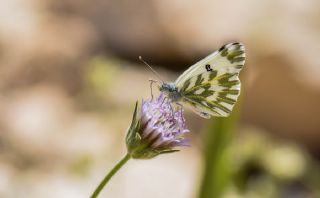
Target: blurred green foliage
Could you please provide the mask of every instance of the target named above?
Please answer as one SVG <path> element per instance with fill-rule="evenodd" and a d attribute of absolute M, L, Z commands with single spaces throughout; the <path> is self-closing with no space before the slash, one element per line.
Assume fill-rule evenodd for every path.
<path fill-rule="evenodd" d="M 89 60 L 87 64 L 84 79 L 84 89 L 80 97 L 82 106 L 83 106 L 87 109 L 95 110 L 100 111 L 107 111 L 112 105 L 107 102 L 110 102 L 109 95 L 116 80 L 115 77 L 119 75 L 120 71 L 119 70 L 121 64 L 119 60 L 115 58 L 102 56 L 96 56 Z"/>
<path fill-rule="evenodd" d="M 269 136 L 262 130 L 251 127 L 241 128 L 237 126 L 237 120 L 239 112 L 239 105 L 228 118 L 214 118 L 213 122 L 209 122 L 203 137 L 204 149 L 204 166 L 202 182 L 200 188 L 199 198 L 217 198 L 221 197 L 226 198 L 232 197 L 241 198 L 273 198 L 278 197 L 289 198 L 294 196 L 298 198 L 313 197 L 320 197 L 320 167 L 318 161 L 310 156 L 307 151 L 300 146 L 288 141 L 280 140 L 277 138 Z"/>
<path fill-rule="evenodd" d="M 93 163 L 93 160 L 91 155 L 83 155 L 73 161 L 68 167 L 69 172 L 75 175 L 83 177 L 87 176 L 92 167 Z"/>
<path fill-rule="evenodd" d="M 232 180 L 232 186 L 226 194 L 235 194 L 239 197 L 260 197 L 264 198 L 283 197 L 292 197 L 293 195 L 300 198 L 309 197 L 319 197 L 320 173 L 319 162 L 308 154 L 306 150 L 291 142 L 276 139 L 267 135 L 260 129 L 248 127 L 241 130 L 231 147 L 233 159 L 232 164 L 232 169 L 233 173 Z"/>
<path fill-rule="evenodd" d="M 86 74 L 86 83 L 92 90 L 95 93 L 100 96 L 105 96 L 107 89 L 111 88 L 114 81 L 115 76 L 117 76 L 118 72 L 119 64 L 117 60 L 112 58 L 108 58 L 103 56 L 97 56 L 93 58 L 89 62 Z"/>
<path fill-rule="evenodd" d="M 231 142 L 234 131 L 235 125 L 237 118 L 237 110 L 235 110 L 229 117 L 225 118 L 215 118 L 213 122 L 210 123 L 206 130 L 203 138 L 204 146 L 204 170 L 202 183 L 200 189 L 200 193 L 199 197 L 204 198 L 221 197 L 223 193 L 227 187 L 230 183 L 231 171 L 231 167 L 230 162 L 231 162 L 229 146 Z"/>
<path fill-rule="evenodd" d="M 285 197 L 291 197 L 294 195 L 299 198 L 310 197 L 320 197 L 320 170 L 319 162 L 311 156 L 302 148 L 291 142 L 278 140 L 265 134 L 261 130 L 250 127 L 237 130 L 241 133 L 232 138 L 234 125 L 234 116 L 226 119 L 220 118 L 215 120 L 209 127 L 205 139 L 206 144 L 205 151 L 205 167 L 201 189 L 199 197 L 203 198 L 212 197 L 245 197 L 254 198 L 259 197 L 264 198 Z"/>

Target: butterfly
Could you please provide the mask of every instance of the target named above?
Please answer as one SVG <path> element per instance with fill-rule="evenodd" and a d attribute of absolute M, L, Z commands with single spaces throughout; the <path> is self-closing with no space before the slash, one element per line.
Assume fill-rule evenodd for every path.
<path fill-rule="evenodd" d="M 224 117 L 228 116 L 231 112 L 237 100 L 240 93 L 241 85 L 239 78 L 239 73 L 244 65 L 245 61 L 245 48 L 243 44 L 235 42 L 223 46 L 219 49 L 193 65 L 180 75 L 176 81 L 170 83 L 162 82 L 159 88 L 159 90 L 165 94 L 171 102 L 187 104 L 200 116 L 209 119 L 211 116 Z"/>
<path fill-rule="evenodd" d="M 202 117 L 209 119 L 211 116 L 224 117 L 228 116 L 231 112 L 239 96 L 241 86 L 239 78 L 239 73 L 244 65 L 245 61 L 245 49 L 243 44 L 235 42 L 227 44 L 190 67 L 174 82 L 167 83 L 161 80 L 162 82 L 159 87 L 160 91 L 165 94 L 168 99 L 172 102 L 181 105 L 180 102 L 189 105 L 196 113 Z M 148 66 L 157 77 L 161 79 L 160 75 L 147 63 L 140 56 L 139 59 Z M 151 82 L 150 86 L 152 98 L 153 98 L 152 91 L 152 83 L 158 81 L 150 80 Z"/>

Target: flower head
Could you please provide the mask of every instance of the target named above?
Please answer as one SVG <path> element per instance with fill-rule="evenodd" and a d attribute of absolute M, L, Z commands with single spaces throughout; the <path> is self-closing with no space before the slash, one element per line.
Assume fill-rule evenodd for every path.
<path fill-rule="evenodd" d="M 157 99 L 142 101 L 141 109 L 139 115 L 137 115 L 137 103 L 136 105 L 132 123 L 127 134 L 126 140 L 128 151 L 133 158 L 151 158 L 157 156 L 158 154 L 169 153 L 177 151 L 174 147 L 183 146 L 188 146 L 187 140 L 183 139 L 183 134 L 189 131 L 186 126 L 182 108 L 174 108 L 165 96 L 162 93 Z"/>

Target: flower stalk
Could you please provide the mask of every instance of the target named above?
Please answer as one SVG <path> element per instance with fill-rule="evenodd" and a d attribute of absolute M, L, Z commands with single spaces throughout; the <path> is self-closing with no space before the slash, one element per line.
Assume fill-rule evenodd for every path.
<path fill-rule="evenodd" d="M 130 155 L 128 154 L 126 154 L 114 167 L 104 178 L 100 183 L 93 193 L 90 197 L 90 198 L 94 198 L 98 197 L 98 196 L 101 191 L 109 181 L 115 173 L 117 173 L 120 168 L 130 159 Z"/>

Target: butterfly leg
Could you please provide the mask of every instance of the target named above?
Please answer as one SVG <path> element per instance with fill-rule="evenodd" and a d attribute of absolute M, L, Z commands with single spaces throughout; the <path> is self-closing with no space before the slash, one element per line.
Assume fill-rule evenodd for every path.
<path fill-rule="evenodd" d="M 176 103 L 182 110 L 183 105 L 177 102 Z"/>
<path fill-rule="evenodd" d="M 171 104 L 171 102 L 169 105 L 172 115 L 174 115 L 174 110 Z"/>
<path fill-rule="evenodd" d="M 160 106 L 162 106 L 164 102 L 169 102 L 169 105 L 168 105 L 171 111 L 172 115 L 174 114 L 174 110 L 170 102 L 170 99 L 168 97 L 164 97 Z"/>
<path fill-rule="evenodd" d="M 151 79 L 149 79 L 150 83 L 151 99 L 153 100 L 153 92 L 152 87 L 153 89 L 153 83 L 157 83 L 158 81 Z"/>
<path fill-rule="evenodd" d="M 176 101 L 176 105 L 178 106 L 180 112 L 182 112 L 183 108 L 183 105 L 177 102 Z"/>
<path fill-rule="evenodd" d="M 161 106 L 162 106 L 165 101 L 169 99 L 166 97 L 164 97 L 162 101 Z"/>

